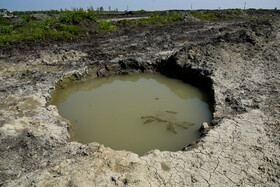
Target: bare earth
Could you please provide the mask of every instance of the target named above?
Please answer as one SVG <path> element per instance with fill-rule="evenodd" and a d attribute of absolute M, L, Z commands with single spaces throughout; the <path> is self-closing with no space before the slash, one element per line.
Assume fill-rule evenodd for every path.
<path fill-rule="evenodd" d="M 74 44 L 53 45 L 49 47 L 36 47 L 26 50 L 1 51 L 0 66 L 0 186 L 256 186 L 280 186 L 280 180 L 280 64 L 280 32 L 279 23 L 270 23 L 263 21 L 200 22 L 190 23 L 186 22 L 181 24 L 162 27 L 147 28 L 85 42 Z M 139 73 L 156 71 L 194 83 L 213 91 L 213 98 L 215 102 L 213 126 L 199 141 L 177 152 L 173 152 L 153 150 L 141 157 L 131 152 L 123 151 L 115 151 L 98 143 L 93 143 L 86 145 L 69 141 L 71 126 L 70 122 L 59 116 L 56 107 L 48 104 L 56 86 L 65 86 L 71 82 L 94 77 L 116 74 Z"/>

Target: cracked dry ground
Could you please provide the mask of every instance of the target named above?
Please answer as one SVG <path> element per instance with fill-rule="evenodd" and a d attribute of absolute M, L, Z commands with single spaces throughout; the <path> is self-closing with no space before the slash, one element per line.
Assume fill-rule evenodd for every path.
<path fill-rule="evenodd" d="M 193 186 L 250 186 L 261 185 L 280 186 L 279 128 L 280 102 L 279 98 L 280 90 L 280 34 L 279 23 L 257 22 L 209 22 L 205 23 L 182 24 L 156 28 L 148 28 L 98 39 L 88 43 L 55 45 L 47 48 L 39 47 L 28 50 L 20 50 L 2 51 L 0 66 L 0 186 Z M 187 77 L 190 81 L 198 83 L 205 77 L 211 78 L 214 92 L 215 106 L 213 117 L 213 127 L 202 139 L 190 146 L 185 147 L 184 151 L 172 152 L 154 150 L 141 157 L 133 153 L 124 151 L 115 151 L 96 143 L 85 145 L 75 142 L 69 142 L 68 121 L 60 117 L 55 106 L 47 105 L 57 82 L 63 80 L 77 80 L 86 77 L 105 76 L 118 73 L 138 73 L 143 71 L 164 71 L 181 73 L 181 78 Z"/>

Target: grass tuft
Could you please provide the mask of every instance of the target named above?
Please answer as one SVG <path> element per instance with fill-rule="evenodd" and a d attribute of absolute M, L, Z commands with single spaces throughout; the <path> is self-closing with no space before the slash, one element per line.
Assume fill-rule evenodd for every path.
<path fill-rule="evenodd" d="M 114 25 L 110 22 L 104 21 L 100 21 L 98 26 L 98 30 L 101 30 L 106 33 L 108 32 L 112 32 L 116 31 L 116 26 Z"/>
<path fill-rule="evenodd" d="M 97 20 L 97 19 L 94 14 L 93 11 L 88 12 L 81 10 L 77 11 L 67 11 L 61 15 L 59 19 L 61 20 L 59 21 L 63 23 L 74 24 L 78 24 L 83 20 L 88 19 L 88 20 L 96 22 Z"/>

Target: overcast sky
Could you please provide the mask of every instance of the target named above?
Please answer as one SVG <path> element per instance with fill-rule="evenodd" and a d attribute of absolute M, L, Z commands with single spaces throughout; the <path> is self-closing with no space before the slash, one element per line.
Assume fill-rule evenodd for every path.
<path fill-rule="evenodd" d="M 179 9 L 191 9 L 191 5 L 193 9 L 217 9 L 220 7 L 221 9 L 234 8 L 243 8 L 246 1 L 246 8 L 252 8 L 273 9 L 276 7 L 280 9 L 280 0 L 0 0 L 0 9 L 5 8 L 13 11 L 16 10 L 46 10 L 55 9 L 59 10 L 60 8 L 65 9 L 72 9 L 73 7 L 78 8 L 87 8 L 92 5 L 95 9 L 98 7 L 103 6 L 106 11 L 110 5 L 111 9 L 119 8 L 117 10 L 126 10 L 128 7 L 128 10 L 139 10 L 143 9 L 148 10 L 156 10 Z"/>

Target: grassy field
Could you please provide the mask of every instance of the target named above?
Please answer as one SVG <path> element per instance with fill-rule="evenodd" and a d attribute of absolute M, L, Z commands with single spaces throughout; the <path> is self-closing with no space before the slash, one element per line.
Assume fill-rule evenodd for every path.
<path fill-rule="evenodd" d="M 240 9 L 225 10 L 189 11 L 176 10 L 168 11 L 159 11 L 149 12 L 144 10 L 129 12 L 118 12 L 112 11 L 108 12 L 104 11 L 85 11 L 82 9 L 73 11 L 63 10 L 59 11 L 55 10 L 47 11 L 40 11 L 14 12 L 15 18 L 5 18 L 0 15 L 0 46 L 5 46 L 25 41 L 37 41 L 52 40 L 56 41 L 63 40 L 71 40 L 73 39 L 115 32 L 127 27 L 133 28 L 155 26 L 163 26 L 167 24 L 174 24 L 179 23 L 183 20 L 183 16 L 187 14 L 197 18 L 203 21 L 221 21 L 228 20 L 263 19 L 271 19 L 276 15 L 280 15 L 276 11 L 250 10 L 245 11 Z M 136 20 L 127 20 L 114 23 L 109 22 L 103 19 L 118 16 L 126 17 L 135 16 L 147 16 L 150 18 L 143 18 Z"/>
<path fill-rule="evenodd" d="M 68 11 L 32 12 L 15 12 L 15 14 L 20 21 L 16 21 L 2 17 L 0 17 L 0 46 L 6 46 L 16 42 L 40 40 L 61 40 L 74 39 L 78 37 L 84 37 L 98 33 L 104 33 L 113 32 L 117 31 L 117 27 L 125 26 L 121 24 L 113 24 L 102 19 L 98 19 L 97 17 L 105 17 L 110 15 L 108 14 L 91 11 L 78 10 L 76 11 Z M 136 27 L 141 26 L 147 26 L 153 24 L 163 25 L 169 22 L 176 22 L 182 20 L 182 15 L 176 13 L 166 16 L 161 16 L 156 13 L 145 13 L 151 16 L 150 18 L 146 19 L 140 19 L 136 21 L 127 22 L 127 23 Z M 47 18 L 43 19 L 34 16 L 39 14 L 40 15 L 47 15 Z M 140 14 L 145 12 L 142 11 L 140 12 L 136 12 L 133 14 Z"/>

